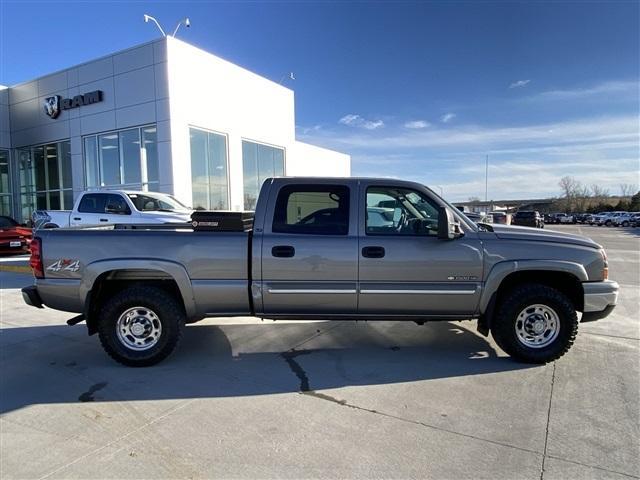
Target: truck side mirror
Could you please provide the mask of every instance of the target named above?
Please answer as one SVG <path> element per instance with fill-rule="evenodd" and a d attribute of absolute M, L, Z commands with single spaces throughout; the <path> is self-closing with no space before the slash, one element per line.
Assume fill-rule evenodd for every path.
<path fill-rule="evenodd" d="M 462 234 L 459 223 L 454 218 L 451 212 L 445 206 L 438 206 L 438 239 L 451 240 L 463 235 Z"/>

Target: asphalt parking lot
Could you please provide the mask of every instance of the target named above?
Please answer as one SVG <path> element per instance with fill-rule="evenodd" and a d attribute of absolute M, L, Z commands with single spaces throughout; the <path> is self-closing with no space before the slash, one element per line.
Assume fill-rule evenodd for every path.
<path fill-rule="evenodd" d="M 254 319 L 208 320 L 189 327 L 178 350 L 168 360 L 153 368 L 131 369 L 117 365 L 104 354 L 96 337 L 88 337 L 83 324 L 69 328 L 64 321 L 74 315 L 24 306 L 18 288 L 31 283 L 30 276 L 0 270 L 0 478 L 372 478 L 502 478 L 515 479 L 594 478 L 640 478 L 640 230 L 582 226 L 548 226 L 553 229 L 586 234 L 605 246 L 610 260 L 610 277 L 621 284 L 620 302 L 612 315 L 602 321 L 581 325 L 577 342 L 567 355 L 549 366 L 523 365 L 510 360 L 493 343 L 475 332 L 475 322 L 418 324 L 397 322 L 264 322 Z"/>

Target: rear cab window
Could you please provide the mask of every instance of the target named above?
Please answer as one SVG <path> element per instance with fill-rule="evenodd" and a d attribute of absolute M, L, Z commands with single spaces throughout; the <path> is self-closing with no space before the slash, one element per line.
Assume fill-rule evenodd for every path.
<path fill-rule="evenodd" d="M 278 193 L 276 202 L 272 227 L 272 232 L 277 233 L 321 235 L 347 235 L 349 230 L 349 215 L 350 191 L 349 187 L 342 185 L 291 185 L 282 187 Z"/>

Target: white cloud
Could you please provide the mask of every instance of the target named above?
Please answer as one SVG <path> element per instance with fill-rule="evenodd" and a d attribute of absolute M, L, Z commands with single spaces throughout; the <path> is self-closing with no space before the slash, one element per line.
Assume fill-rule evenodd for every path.
<path fill-rule="evenodd" d="M 412 121 L 409 121 L 404 124 L 404 127 L 410 129 L 421 129 L 429 127 L 431 125 L 429 122 L 422 120 L 416 120 Z"/>
<path fill-rule="evenodd" d="M 442 123 L 448 123 L 456 117 L 456 114 L 452 113 L 445 113 L 440 119 Z"/>
<path fill-rule="evenodd" d="M 531 80 L 529 79 L 525 79 L 527 80 L 519 80 L 510 84 L 509 87 L 510 89 L 517 88 L 525 87 L 526 85 L 530 83 Z"/>
<path fill-rule="evenodd" d="M 544 91 L 533 97 L 537 99 L 551 99 L 555 100 L 574 99 L 579 99 L 601 95 L 623 94 L 633 98 L 637 101 L 639 95 L 640 83 L 636 81 L 608 81 L 585 88 L 563 89 Z"/>
<path fill-rule="evenodd" d="M 385 126 L 383 120 L 369 120 L 365 119 L 359 115 L 355 114 L 348 114 L 339 119 L 339 123 L 347 126 L 363 128 L 369 130 L 374 130 Z"/>

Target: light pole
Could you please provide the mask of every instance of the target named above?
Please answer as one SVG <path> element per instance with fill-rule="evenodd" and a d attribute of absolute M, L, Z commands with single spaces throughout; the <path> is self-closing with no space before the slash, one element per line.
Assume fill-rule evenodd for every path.
<path fill-rule="evenodd" d="M 488 170 L 489 160 L 489 156 L 487 153 L 486 157 L 485 176 L 485 202 L 489 201 L 488 200 Z"/>
<path fill-rule="evenodd" d="M 156 24 L 161 33 L 163 37 L 167 37 L 167 35 L 155 17 L 151 16 L 145 13 L 143 17 L 145 23 L 151 21 Z M 185 24 L 185 27 L 190 28 L 190 18 L 186 17 L 179 21 L 171 35 L 174 39 L 177 32 L 181 25 Z"/>
<path fill-rule="evenodd" d="M 443 199 L 444 194 L 443 196 L 443 188 L 441 186 L 437 185 L 436 184 L 437 189 L 438 187 L 440 191 L 440 195 Z"/>

